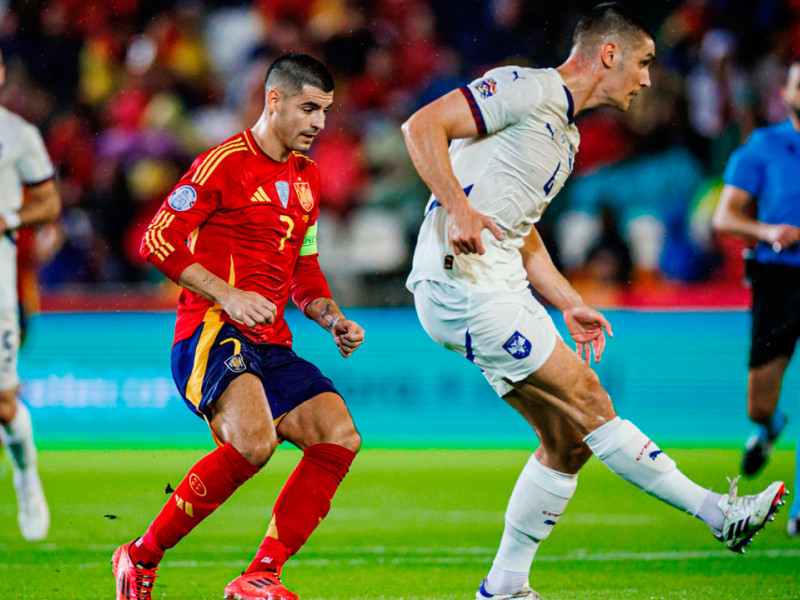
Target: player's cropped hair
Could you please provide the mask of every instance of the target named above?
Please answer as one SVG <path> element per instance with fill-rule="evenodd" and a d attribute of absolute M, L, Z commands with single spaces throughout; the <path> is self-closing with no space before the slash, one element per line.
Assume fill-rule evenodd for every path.
<path fill-rule="evenodd" d="M 617 37 L 629 39 L 635 39 L 643 34 L 655 40 L 654 35 L 643 21 L 631 13 L 622 5 L 616 2 L 606 2 L 596 6 L 588 13 L 581 18 L 577 24 L 573 36 L 573 43 L 579 50 L 587 50 L 595 48 L 601 44 L 607 39 Z"/>
<path fill-rule="evenodd" d="M 290 96 L 300 93 L 305 84 L 327 93 L 334 91 L 334 81 L 332 75 L 325 65 L 309 55 L 297 52 L 293 52 L 279 57 L 270 65 L 265 78 L 265 90 L 278 89 Z"/>

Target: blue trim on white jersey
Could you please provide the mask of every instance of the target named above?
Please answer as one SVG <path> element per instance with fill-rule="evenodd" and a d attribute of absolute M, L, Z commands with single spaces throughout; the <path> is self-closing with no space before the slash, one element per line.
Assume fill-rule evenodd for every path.
<path fill-rule="evenodd" d="M 574 121 L 574 101 L 571 93 L 566 86 L 562 86 L 566 94 L 568 105 L 567 116 L 568 120 L 568 124 L 572 124 Z"/>

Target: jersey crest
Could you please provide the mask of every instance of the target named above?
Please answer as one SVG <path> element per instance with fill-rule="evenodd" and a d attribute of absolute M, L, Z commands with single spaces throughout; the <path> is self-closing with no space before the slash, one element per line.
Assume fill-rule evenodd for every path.
<path fill-rule="evenodd" d="M 310 212 L 314 205 L 314 200 L 310 185 L 308 182 L 300 181 L 294 183 L 294 188 L 299 201 L 302 207 L 306 212 Z"/>

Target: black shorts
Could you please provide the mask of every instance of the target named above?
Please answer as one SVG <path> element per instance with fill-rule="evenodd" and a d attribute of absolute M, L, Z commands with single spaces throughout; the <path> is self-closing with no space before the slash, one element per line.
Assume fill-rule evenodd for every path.
<path fill-rule="evenodd" d="M 791 358 L 800 334 L 800 267 L 752 262 L 748 265 L 748 274 L 752 283 L 752 320 L 751 345 L 749 367 L 761 366 L 780 356 Z"/>
<path fill-rule="evenodd" d="M 291 348 L 275 344 L 257 344 L 247 339 L 230 323 L 212 322 L 201 324 L 191 337 L 177 342 L 172 348 L 172 367 L 173 377 L 180 393 L 188 407 L 197 415 L 210 420 L 212 405 L 225 390 L 233 379 L 245 373 L 253 374 L 261 379 L 276 425 L 289 411 L 324 391 L 339 394 L 330 380 L 313 364 L 297 356 Z"/>

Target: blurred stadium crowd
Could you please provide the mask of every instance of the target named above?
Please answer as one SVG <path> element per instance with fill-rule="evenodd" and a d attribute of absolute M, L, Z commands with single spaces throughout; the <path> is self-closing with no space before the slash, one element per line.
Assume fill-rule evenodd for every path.
<path fill-rule="evenodd" d="M 410 166 L 399 125 L 418 107 L 502 62 L 540 67 L 557 66 L 568 54 L 574 23 L 595 2 L 510 0 L 255 0 L 251 2 L 184 0 L 7 0 L 1 3 L 0 42 L 9 71 L 0 102 L 40 127 L 57 168 L 65 209 L 58 225 L 38 231 L 34 246 L 46 295 L 77 289 L 175 293 L 136 252 L 145 225 L 195 156 L 255 122 L 263 105 L 263 77 L 270 61 L 288 50 L 301 50 L 321 58 L 336 76 L 335 106 L 311 153 L 324 177 L 319 243 L 322 264 L 342 305 L 409 304 L 403 285 L 427 193 Z M 637 99 L 627 114 L 601 109 L 580 116 L 581 146 L 572 180 L 550 208 L 540 228 L 557 262 L 597 302 L 618 303 L 621 291 L 666 281 L 740 283 L 742 243 L 712 235 L 710 222 L 727 156 L 755 127 L 786 118 L 778 93 L 787 60 L 800 48 L 800 0 L 693 0 L 654 2 L 625 2 L 654 28 L 659 57 L 651 72 L 654 85 Z"/>

